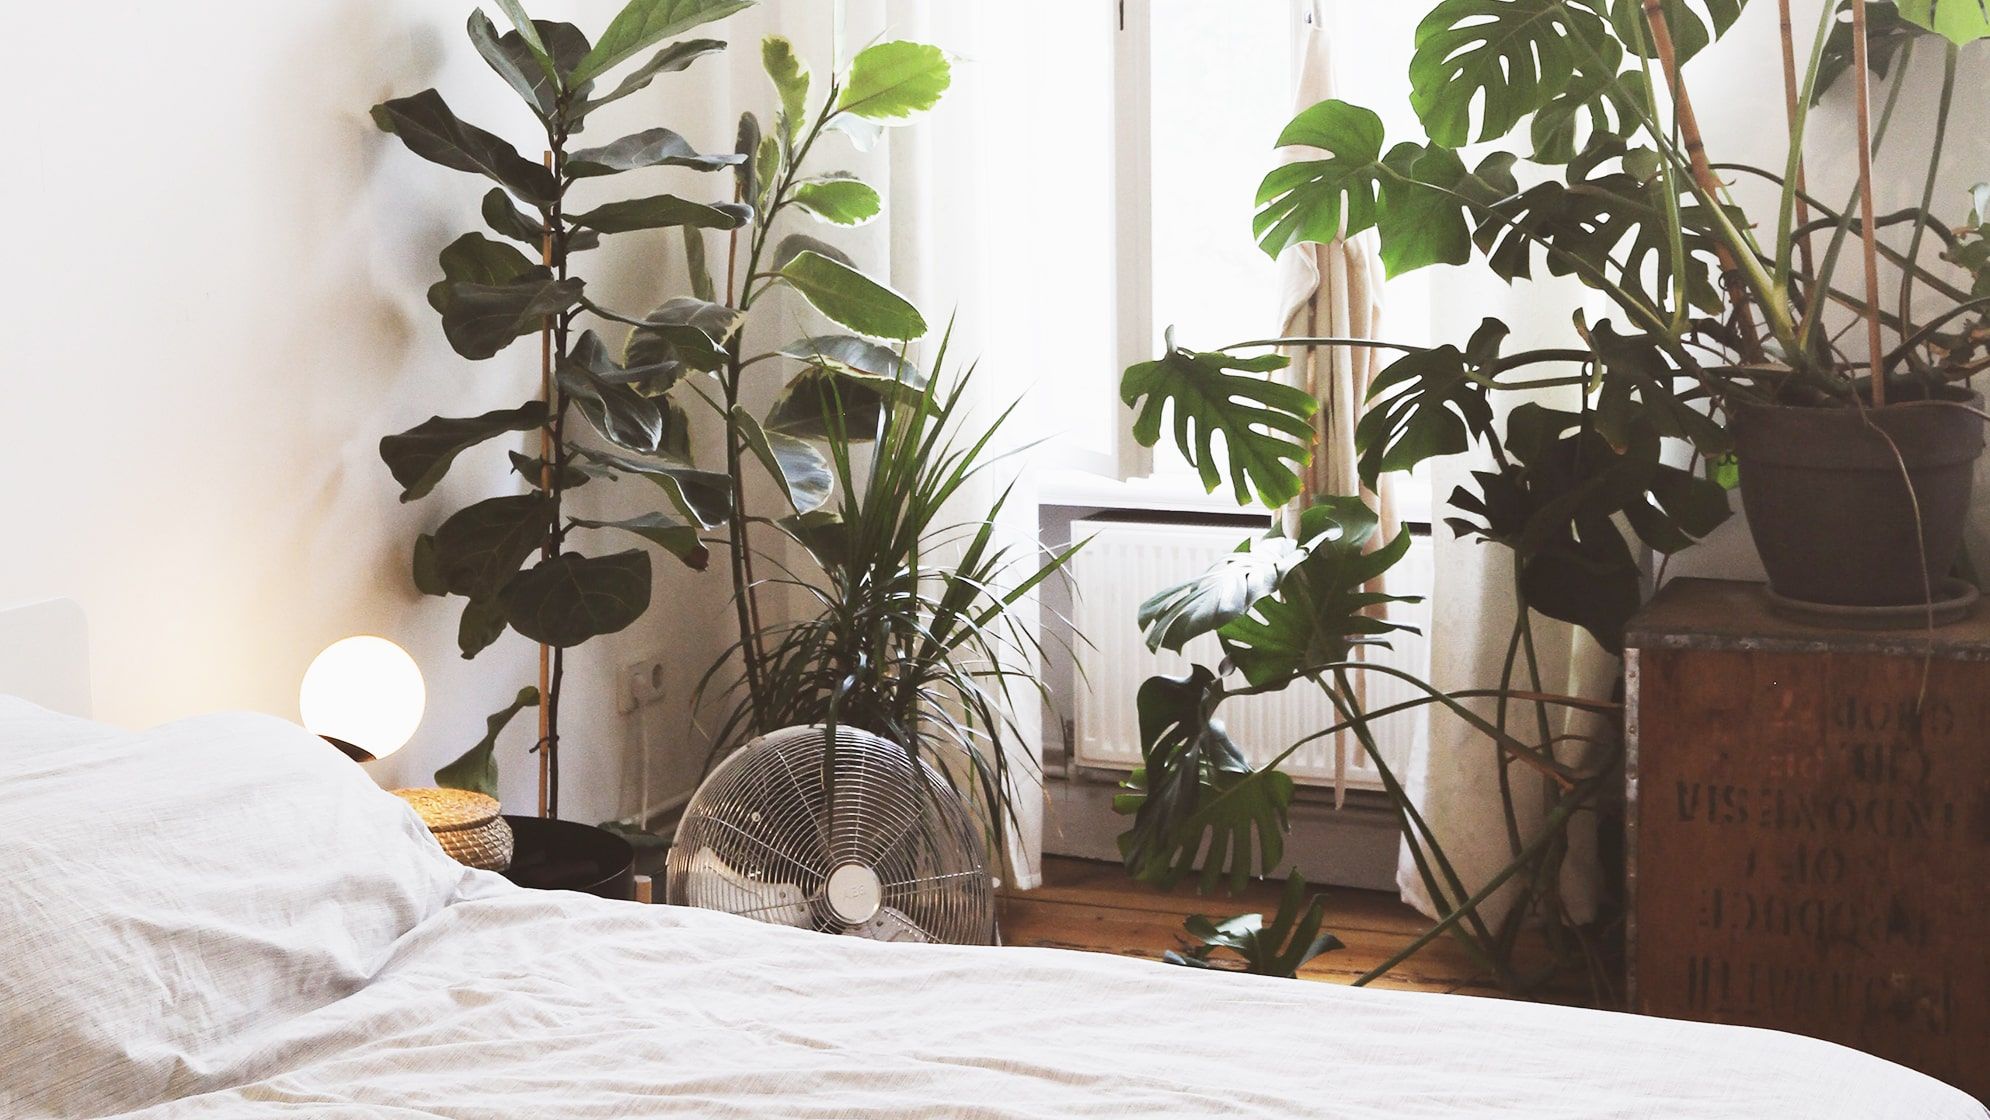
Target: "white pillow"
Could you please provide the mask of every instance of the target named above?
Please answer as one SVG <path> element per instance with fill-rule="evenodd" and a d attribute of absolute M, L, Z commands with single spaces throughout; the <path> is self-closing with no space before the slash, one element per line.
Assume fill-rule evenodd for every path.
<path fill-rule="evenodd" d="M 467 872 L 443 854 L 411 810 L 325 741 L 277 718 L 240 714 L 201 717 L 134 734 L 52 714 L 11 697 L 0 697 L 0 1052 L 0 1115 L 103 1115 L 213 1088 L 252 1055 L 255 1027 L 324 1006 L 358 989 L 385 964 L 397 939 L 444 906 Z"/>

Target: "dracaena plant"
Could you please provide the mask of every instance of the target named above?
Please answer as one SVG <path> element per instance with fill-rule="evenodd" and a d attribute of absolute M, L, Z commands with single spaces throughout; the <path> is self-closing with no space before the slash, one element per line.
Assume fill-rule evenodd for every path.
<path fill-rule="evenodd" d="M 1506 670 L 1495 688 L 1438 698 L 1495 743 L 1512 863 L 1469 893 L 1384 764 L 1380 768 L 1421 874 L 1448 911 L 1429 936 L 1449 928 L 1505 981 L 1517 981 L 1511 950 L 1520 917 L 1562 918 L 1554 890 L 1569 818 L 1611 784 L 1616 746 L 1553 735 L 1545 696 L 1531 636 L 1535 613 L 1582 627 L 1613 652 L 1643 593 L 1640 563 L 1625 530 L 1660 555 L 1686 548 L 1727 518 L 1732 468 L 1725 411 L 1746 401 L 1850 408 L 1896 396 L 1928 398 L 1990 365 L 1983 188 L 1974 193 L 1966 222 L 1935 213 L 1933 195 L 1962 47 L 1990 35 L 1990 17 L 1976 0 L 1847 0 L 1825 7 L 1809 59 L 1797 59 L 1787 30 L 1789 158 L 1774 169 L 1714 161 L 1703 145 L 1689 90 L 1690 62 L 1735 23 L 1745 0 L 1443 0 L 1420 21 L 1410 71 L 1412 104 L 1426 135 L 1390 144 L 1378 114 L 1342 100 L 1323 101 L 1297 115 L 1277 143 L 1324 153 L 1273 169 L 1261 183 L 1254 232 L 1267 254 L 1375 229 L 1387 272 L 1477 262 L 1510 283 L 1545 273 L 1577 278 L 1613 305 L 1602 322 L 1575 315 L 1565 347 L 1509 349 L 1507 325 L 1488 318 L 1466 337 L 1433 347 L 1337 337 L 1253 340 L 1206 352 L 1180 346 L 1128 370 L 1121 387 L 1143 443 L 1156 443 L 1170 410 L 1179 447 L 1212 490 L 1227 476 L 1240 503 L 1283 504 L 1300 494 L 1313 401 L 1266 378 L 1286 361 L 1268 347 L 1370 347 L 1399 354 L 1375 379 L 1355 431 L 1362 481 L 1481 446 L 1493 464 L 1450 496 L 1449 529 L 1512 549 L 1518 607 Z M 1348 597 L 1387 566 L 1389 548 L 1372 553 L 1361 581 L 1340 580 L 1336 607 L 1322 608 L 1317 565 L 1371 531 L 1345 499 L 1326 515 L 1342 532 L 1255 541 L 1202 580 L 1156 597 L 1141 615 L 1151 644 L 1175 649 L 1198 633 L 1218 632 L 1241 687 L 1211 669 L 1149 681 L 1140 698 L 1146 766 L 1123 803 L 1136 822 L 1121 844 L 1136 875 L 1164 883 L 1200 868 L 1206 883 L 1277 863 L 1291 785 L 1271 766 L 1251 768 L 1214 715 L 1223 698 L 1309 678 L 1327 688 L 1349 728 L 1372 748 L 1349 673 L 1382 669 L 1347 661 L 1346 638 L 1375 635 L 1374 603 Z M 1892 82 L 1869 139 L 1876 150 L 1897 107 L 1910 55 L 1932 42 L 1946 54 L 1920 205 L 1874 216 L 1869 181 L 1835 207 L 1801 187 L 1808 108 L 1834 83 L 1851 79 L 1864 99 L 1869 70 Z M 1849 241 L 1899 270 L 1891 300 L 1838 279 Z M 1509 771 L 1520 763 L 1541 771 L 1549 823 L 1530 839 L 1520 824 Z M 1729 192 L 1736 176 L 1773 184 L 1778 202 L 1766 221 L 1751 221 Z M 1512 880 L 1521 900 L 1498 930 L 1478 917 L 1478 903 Z M 1494 393 L 1561 391 L 1575 408 L 1525 402 L 1499 418 Z M 1865 346 L 1841 346 L 1826 318 L 1867 326 Z M 1477 695 L 1497 700 L 1491 722 L 1455 703 Z M 1877 241 L 1885 225 L 1910 230 L 1904 252 Z M 1706 470 L 1679 467 L 1667 447 L 1684 447 Z"/>

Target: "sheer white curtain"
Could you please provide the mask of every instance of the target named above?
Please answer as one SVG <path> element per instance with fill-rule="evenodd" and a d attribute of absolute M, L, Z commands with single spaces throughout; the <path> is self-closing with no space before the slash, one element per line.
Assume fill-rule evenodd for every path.
<path fill-rule="evenodd" d="M 934 331 L 914 352 L 929 365 L 950 319 L 949 374 L 976 367 L 968 388 L 969 425 L 988 423 L 1013 402 L 1022 402 L 998 431 L 989 455 L 1003 455 L 1033 442 L 1042 431 L 1037 395 L 1029 392 L 1042 368 L 1031 324 L 1044 310 L 1045 293 L 1028 279 L 1043 267 L 1034 233 L 1042 216 L 1027 209 L 1028 192 L 1016 190 L 1017 169 L 1031 164 L 1030 121 L 1012 110 L 1026 81 L 1031 16 L 1056 20 L 1062 5 L 1043 2 L 996 6 L 903 0 L 838 0 L 834 3 L 790 1 L 769 6 L 773 31 L 790 37 L 817 72 L 817 98 L 833 53 L 841 64 L 873 41 L 907 39 L 937 44 L 953 56 L 952 86 L 938 108 L 908 125 L 887 129 L 872 149 L 859 152 L 841 135 L 824 140 L 811 162 L 817 173 L 847 168 L 878 187 L 886 203 L 880 219 L 864 227 L 834 239 L 921 308 Z M 1040 880 L 1043 796 L 1039 774 L 1042 706 L 1034 693 L 1017 690 L 1012 713 L 1019 730 L 1010 758 L 1018 823 L 1008 856 L 1010 881 L 1028 888 Z M 998 464 L 957 495 L 950 522 L 981 521 L 1009 482 L 1016 483 L 997 521 L 998 540 L 1021 551 L 1036 547 L 1037 503 L 1031 473 L 1012 460 Z M 1016 606 L 1017 618 L 1035 620 L 1034 597 Z M 1036 674 L 1037 666 L 1025 658 L 1004 668 Z"/>

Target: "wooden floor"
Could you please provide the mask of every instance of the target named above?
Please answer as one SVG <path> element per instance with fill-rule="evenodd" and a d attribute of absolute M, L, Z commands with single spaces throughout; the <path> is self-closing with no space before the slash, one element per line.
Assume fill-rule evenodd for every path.
<path fill-rule="evenodd" d="M 1196 912 L 1219 918 L 1255 911 L 1269 915 L 1278 905 L 1279 886 L 1257 882 L 1241 895 L 1196 895 L 1189 884 L 1167 893 L 1132 882 L 1118 864 L 1046 856 L 1044 886 L 1034 891 L 1008 893 L 1001 899 L 1001 930 L 1004 944 L 1067 948 L 1157 959 L 1167 950 L 1184 946 L 1183 921 Z M 1346 984 L 1378 965 L 1428 927 L 1430 921 L 1387 893 L 1327 887 L 1327 928 L 1348 946 L 1316 958 L 1299 971 L 1302 979 Z M 1502 994 L 1447 937 L 1432 944 L 1371 986 L 1494 996 Z"/>

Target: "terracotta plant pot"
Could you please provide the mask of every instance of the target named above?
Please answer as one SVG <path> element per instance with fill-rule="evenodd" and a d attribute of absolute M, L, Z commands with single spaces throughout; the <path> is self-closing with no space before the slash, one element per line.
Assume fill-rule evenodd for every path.
<path fill-rule="evenodd" d="M 1786 599 L 1848 607 L 1921 606 L 1929 601 L 1928 588 L 1942 601 L 1945 582 L 1957 556 L 1970 503 L 1974 462 L 1984 449 L 1983 420 L 1966 410 L 1923 400 L 1868 409 L 1737 405 L 1732 420 L 1743 504 L 1753 538 L 1773 590 Z M 1982 409 L 1983 396 L 1956 391 L 1949 399 Z M 1923 547 L 1916 545 L 1916 499 Z"/>

